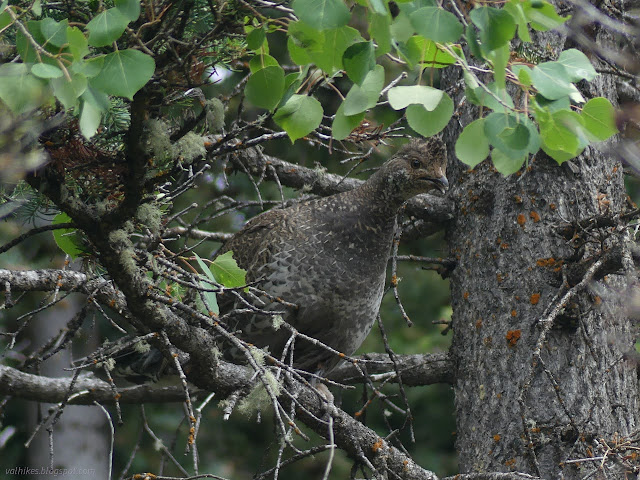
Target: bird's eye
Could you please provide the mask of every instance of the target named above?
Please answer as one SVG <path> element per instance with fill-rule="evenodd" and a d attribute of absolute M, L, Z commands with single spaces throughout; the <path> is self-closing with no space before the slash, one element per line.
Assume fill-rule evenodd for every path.
<path fill-rule="evenodd" d="M 420 160 L 416 159 L 415 159 L 411 161 L 411 167 L 415 169 L 420 168 L 421 164 Z"/>

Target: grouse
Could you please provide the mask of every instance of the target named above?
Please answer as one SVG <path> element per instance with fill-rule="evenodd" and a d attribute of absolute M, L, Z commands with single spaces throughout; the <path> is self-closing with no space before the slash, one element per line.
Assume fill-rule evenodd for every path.
<path fill-rule="evenodd" d="M 257 309 L 248 313 L 231 315 L 232 321 L 228 326 L 243 340 L 259 348 L 267 348 L 272 356 L 292 359 L 294 367 L 310 372 L 328 372 L 341 360 L 336 351 L 346 355 L 352 355 L 366 338 L 377 316 L 384 290 L 386 268 L 392 244 L 398 211 L 407 200 L 421 193 L 437 190 L 443 193 L 449 188 L 445 172 L 447 159 L 445 147 L 439 139 L 412 139 L 366 181 L 352 190 L 321 198 L 300 202 L 283 209 L 272 209 L 252 219 L 221 248 L 218 255 L 231 250 L 239 266 L 247 271 L 247 279 L 265 294 L 258 300 L 247 297 L 221 303 L 221 309 L 237 308 L 247 310 L 245 302 L 251 302 Z M 304 336 L 298 336 L 291 341 L 292 329 L 279 327 L 280 318 L 274 321 L 273 311 L 278 311 L 284 321 Z M 241 352 L 232 347 L 225 350 L 225 357 L 240 361 Z M 293 345 L 293 358 L 285 351 Z"/>
<path fill-rule="evenodd" d="M 439 139 L 412 139 L 366 181 L 352 190 L 321 198 L 300 202 L 284 209 L 272 209 L 253 218 L 220 249 L 217 255 L 230 251 L 240 267 L 247 271 L 246 281 L 256 287 L 258 293 L 224 294 L 219 300 L 221 321 L 235 336 L 260 349 L 266 348 L 272 356 L 292 363 L 295 368 L 313 373 L 325 374 L 338 364 L 342 355 L 352 355 L 366 338 L 377 316 L 384 291 L 386 267 L 391 249 L 398 211 L 407 200 L 421 193 L 437 190 L 443 193 L 449 188 L 445 172 L 447 162 L 445 147 Z M 155 381 L 172 370 L 171 364 L 156 347 L 144 353 L 137 349 L 116 347 L 119 352 L 114 374 L 136 383 L 151 379 Z M 246 355 L 235 345 L 221 339 L 220 348 L 226 360 L 246 364 Z M 286 322 L 291 328 L 282 327 L 282 321 Z"/>

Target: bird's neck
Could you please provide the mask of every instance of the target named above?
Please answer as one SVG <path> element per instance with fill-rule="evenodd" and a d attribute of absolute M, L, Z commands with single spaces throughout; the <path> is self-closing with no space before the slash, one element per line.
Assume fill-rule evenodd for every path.
<path fill-rule="evenodd" d="M 361 208 L 380 220 L 393 223 L 400 208 L 406 200 L 394 186 L 390 184 L 389 177 L 382 176 L 379 171 L 354 190 L 354 195 L 362 203 Z"/>

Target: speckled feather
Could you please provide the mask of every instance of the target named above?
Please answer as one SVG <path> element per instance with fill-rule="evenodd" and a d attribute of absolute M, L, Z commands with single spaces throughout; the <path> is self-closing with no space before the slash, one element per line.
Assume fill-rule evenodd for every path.
<path fill-rule="evenodd" d="M 285 309 L 282 304 L 267 301 L 266 310 L 287 310 L 283 318 L 297 330 L 347 355 L 351 355 L 363 342 L 375 321 L 383 294 L 386 268 L 398 211 L 404 202 L 415 195 L 435 189 L 445 191 L 447 184 L 445 176 L 446 160 L 445 148 L 439 140 L 413 140 L 405 146 L 365 182 L 353 190 L 326 197 L 298 203 L 286 209 L 272 209 L 252 219 L 224 245 L 219 254 L 231 250 L 239 265 L 247 271 L 247 280 L 274 297 L 281 298 L 299 307 Z M 283 327 L 277 330 L 272 327 L 272 319 L 265 314 L 235 315 L 231 328 L 239 330 L 241 338 L 261 348 L 267 346 L 272 354 L 279 357 L 291 333 Z M 294 366 L 310 371 L 328 371 L 340 360 L 329 351 L 297 338 L 294 356 Z M 223 312 L 231 307 L 230 302 L 222 302 Z M 227 356 L 237 359 L 238 352 L 231 351 Z"/>

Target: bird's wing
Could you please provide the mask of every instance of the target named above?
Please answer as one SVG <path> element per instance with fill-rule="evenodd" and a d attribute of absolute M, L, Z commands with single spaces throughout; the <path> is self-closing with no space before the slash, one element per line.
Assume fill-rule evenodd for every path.
<path fill-rule="evenodd" d="M 271 263 L 281 247 L 282 243 L 280 239 L 283 229 L 286 229 L 290 219 L 290 212 L 282 209 L 272 209 L 251 219 L 247 224 L 222 246 L 217 255 L 232 251 L 233 257 L 240 267 L 247 271 L 246 281 L 250 283 L 258 281 L 260 287 L 260 280 L 270 272 Z M 271 325 L 272 320 L 263 316 L 257 317 L 253 314 L 234 316 L 229 327 L 233 330 L 241 329 L 246 330 L 247 325 L 262 321 Z M 217 297 L 221 315 L 228 313 L 235 308 L 245 308 L 234 294 L 226 293 Z M 270 344 L 264 334 L 261 344 Z M 253 304 L 250 297 L 246 299 Z M 256 339 L 252 339 L 252 343 L 256 343 Z"/>
<path fill-rule="evenodd" d="M 229 251 L 233 251 L 233 257 L 241 268 L 248 270 L 247 281 L 255 280 L 253 274 L 258 266 L 269 263 L 272 254 L 278 242 L 277 238 L 281 229 L 286 227 L 288 215 L 285 209 L 272 209 L 251 219 L 248 223 L 220 248 L 216 255 L 217 256 Z"/>

